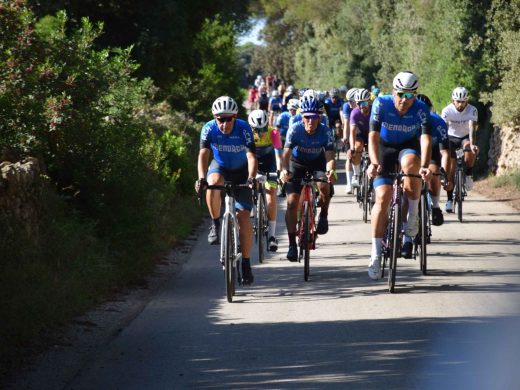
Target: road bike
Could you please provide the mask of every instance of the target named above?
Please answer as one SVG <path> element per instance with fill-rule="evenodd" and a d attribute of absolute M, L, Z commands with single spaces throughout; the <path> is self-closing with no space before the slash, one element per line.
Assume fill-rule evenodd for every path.
<path fill-rule="evenodd" d="M 222 185 L 207 185 L 199 190 L 199 204 L 202 204 L 202 192 L 204 189 L 217 190 L 222 190 L 225 194 L 224 202 L 225 208 L 222 216 L 221 231 L 220 261 L 223 266 L 224 270 L 226 291 L 227 301 L 231 303 L 235 294 L 235 285 L 237 281 L 241 285 L 240 262 L 242 255 L 239 244 L 239 226 L 236 214 L 236 191 L 245 188 L 249 188 L 249 184 L 235 184 L 231 182 L 226 182 Z"/>
<path fill-rule="evenodd" d="M 314 178 L 314 174 L 307 172 L 301 180 L 302 187 L 300 195 L 298 211 L 297 227 L 299 252 L 299 256 L 298 261 L 304 260 L 304 280 L 308 281 L 310 273 L 310 251 L 315 249 L 315 245 L 317 236 L 315 219 L 316 215 L 316 210 L 318 203 L 317 189 L 315 185 L 316 182 L 330 183 L 325 179 Z"/>
<path fill-rule="evenodd" d="M 464 151 L 470 150 L 468 149 L 457 148 L 456 153 L 456 166 L 454 182 L 453 199 L 453 206 L 457 211 L 458 219 L 461 223 L 463 220 L 463 202 L 467 194 L 465 187 L 464 156 Z"/>
<path fill-rule="evenodd" d="M 254 199 L 252 212 L 253 218 L 253 230 L 258 250 L 258 259 L 261 264 L 265 258 L 265 252 L 268 251 L 269 244 L 268 240 L 269 228 L 266 193 L 265 186 L 266 182 L 271 181 L 276 182 L 277 178 L 276 173 L 261 173 L 259 172 L 256 177 L 258 185 L 257 189 L 256 199 Z"/>
<path fill-rule="evenodd" d="M 418 233 L 414 239 L 414 260 L 419 256 L 420 262 L 420 269 L 424 276 L 427 274 L 427 245 L 431 243 L 432 231 L 431 227 L 432 225 L 432 202 L 427 183 L 423 181 L 421 191 L 419 202 L 419 229 Z M 442 167 L 441 172 L 432 174 L 435 176 L 441 176 L 441 181 L 446 181 L 446 173 Z"/>
<path fill-rule="evenodd" d="M 402 183 L 405 176 L 412 177 L 421 178 L 421 175 L 407 174 L 401 171 L 398 173 L 392 173 L 388 175 L 393 177 L 393 184 L 392 199 L 389 211 L 389 216 L 382 243 L 383 264 L 382 269 L 382 276 L 384 276 L 385 267 L 388 267 L 388 284 L 389 292 L 394 293 L 396 276 L 397 260 L 401 253 L 401 244 L 403 236 L 402 225 L 402 201 L 404 194 Z"/>
<path fill-rule="evenodd" d="M 359 205 L 363 212 L 363 220 L 366 224 L 368 220 L 368 215 L 373 206 L 375 202 L 375 196 L 373 186 L 373 179 L 368 176 L 367 171 L 370 164 L 370 160 L 368 152 L 365 149 L 362 153 L 360 168 L 359 187 L 356 188 L 356 198 Z"/>

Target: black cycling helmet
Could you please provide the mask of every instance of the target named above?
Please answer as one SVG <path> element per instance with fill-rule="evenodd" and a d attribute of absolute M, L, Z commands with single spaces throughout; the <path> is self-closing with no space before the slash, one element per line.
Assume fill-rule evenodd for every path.
<path fill-rule="evenodd" d="M 433 105 L 431 101 L 427 95 L 421 94 L 419 94 L 415 97 L 419 100 L 423 102 L 431 109 Z"/>

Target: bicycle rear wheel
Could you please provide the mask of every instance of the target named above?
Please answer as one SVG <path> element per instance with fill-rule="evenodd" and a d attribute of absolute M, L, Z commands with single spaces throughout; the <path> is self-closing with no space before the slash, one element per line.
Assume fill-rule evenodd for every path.
<path fill-rule="evenodd" d="M 463 207 L 462 209 L 463 201 L 463 181 L 464 179 L 462 170 L 457 170 L 457 178 L 456 182 L 458 183 L 456 187 L 457 209 L 458 219 L 461 223 L 463 220 Z"/>
<path fill-rule="evenodd" d="M 256 233 L 257 242 L 258 250 L 258 260 L 262 264 L 265 257 L 265 248 L 266 244 L 265 233 L 265 226 L 266 222 L 265 217 L 266 217 L 265 200 L 262 193 L 258 193 L 257 208 L 258 217 L 257 224 L 258 222 Z"/>
<path fill-rule="evenodd" d="M 418 246 L 420 255 L 420 268 L 424 276 L 427 274 L 427 244 L 428 222 L 427 203 L 426 198 L 426 194 L 422 192 L 420 199 L 420 205 L 419 203 L 420 212 L 419 239 L 420 241 Z"/>
<path fill-rule="evenodd" d="M 304 201 L 303 208 L 303 216 L 302 214 L 303 224 L 302 239 L 304 259 L 304 280 L 308 282 L 310 271 L 310 247 L 311 243 L 310 230 L 310 216 L 309 203 Z"/>
<path fill-rule="evenodd" d="M 391 235 L 392 236 L 389 266 L 388 273 L 388 282 L 389 292 L 393 293 L 395 289 L 397 258 L 398 258 L 401 246 L 401 236 L 400 232 L 401 228 L 401 210 L 400 205 L 396 204 L 392 208 L 392 212 L 393 216 L 392 219 L 393 225 L 392 229 L 393 231 Z"/>
<path fill-rule="evenodd" d="M 224 225 L 224 229 L 225 234 L 222 238 L 222 245 L 224 245 L 224 263 L 225 273 L 226 291 L 227 301 L 231 303 L 235 292 L 235 279 L 236 277 L 235 272 L 234 261 L 235 255 L 234 246 L 234 229 L 233 220 L 228 214 L 223 221 Z"/>

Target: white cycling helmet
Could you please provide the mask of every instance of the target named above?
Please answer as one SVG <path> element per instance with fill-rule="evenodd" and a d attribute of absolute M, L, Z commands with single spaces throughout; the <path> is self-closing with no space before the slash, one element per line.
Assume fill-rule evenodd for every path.
<path fill-rule="evenodd" d="M 401 72 L 396 75 L 393 80 L 393 86 L 394 90 L 415 92 L 419 86 L 419 82 L 415 74 L 406 70 L 405 72 Z"/>
<path fill-rule="evenodd" d="M 370 99 L 370 93 L 367 89 L 361 88 L 360 88 L 355 92 L 354 99 L 356 102 L 367 101 Z"/>
<path fill-rule="evenodd" d="M 354 101 L 355 99 L 355 94 L 358 89 L 359 88 L 352 88 L 348 90 L 346 94 L 346 99 L 349 101 Z"/>
<path fill-rule="evenodd" d="M 310 98 L 312 98 L 316 99 L 318 96 L 317 92 L 313 89 L 307 89 L 304 93 L 301 99 L 302 100 Z"/>
<path fill-rule="evenodd" d="M 272 97 L 277 97 L 279 96 L 279 92 L 277 90 L 273 90 L 271 93 Z"/>
<path fill-rule="evenodd" d="M 268 121 L 268 117 L 265 111 L 264 110 L 256 109 L 258 110 L 254 110 L 249 114 L 248 121 L 251 127 L 256 128 L 262 128 L 267 126 Z"/>
<path fill-rule="evenodd" d="M 466 88 L 462 87 L 457 87 L 453 90 L 452 95 L 452 99 L 455 100 L 465 101 L 468 100 L 468 92 Z"/>
<path fill-rule="evenodd" d="M 287 108 L 290 110 L 297 110 L 299 107 L 299 100 L 297 99 L 291 99 L 288 101 Z"/>
<path fill-rule="evenodd" d="M 294 92 L 294 87 L 293 85 L 289 85 L 287 88 L 287 92 L 292 93 Z"/>
<path fill-rule="evenodd" d="M 223 114 L 234 115 L 238 113 L 238 108 L 237 104 L 234 99 L 228 96 L 221 96 L 215 100 L 212 106 L 212 115 L 221 115 Z"/>

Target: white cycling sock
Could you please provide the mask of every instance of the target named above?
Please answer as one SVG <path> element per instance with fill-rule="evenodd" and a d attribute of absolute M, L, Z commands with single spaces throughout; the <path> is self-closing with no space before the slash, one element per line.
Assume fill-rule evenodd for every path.
<path fill-rule="evenodd" d="M 413 215 L 417 215 L 419 199 L 413 200 L 409 198 L 408 199 L 408 216 Z"/>
<path fill-rule="evenodd" d="M 440 196 L 434 196 L 430 195 L 430 197 L 432 201 L 432 207 L 437 208 L 441 207 L 440 206 L 439 204 L 440 198 Z"/>
<path fill-rule="evenodd" d="M 276 231 L 276 221 L 269 221 L 269 234 L 268 232 L 269 237 L 276 237 L 275 233 Z"/>
<path fill-rule="evenodd" d="M 382 238 L 376 238 L 372 237 L 372 250 L 371 257 L 381 256 L 382 254 Z"/>
<path fill-rule="evenodd" d="M 353 172 L 352 171 L 348 171 L 346 172 L 347 184 L 349 185 L 351 184 L 352 176 L 353 176 Z"/>
<path fill-rule="evenodd" d="M 358 176 L 360 173 L 360 164 L 356 165 L 353 164 L 352 167 L 353 167 L 353 171 L 354 175 Z"/>

